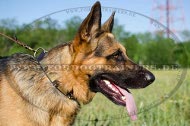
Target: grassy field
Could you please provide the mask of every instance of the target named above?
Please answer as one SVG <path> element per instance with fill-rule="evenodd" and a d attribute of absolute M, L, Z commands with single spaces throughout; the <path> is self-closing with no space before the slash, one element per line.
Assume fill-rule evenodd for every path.
<path fill-rule="evenodd" d="M 139 112 L 137 121 L 131 121 L 127 115 L 127 112 L 124 107 L 118 106 L 111 102 L 101 94 L 97 94 L 91 103 L 87 105 L 83 106 L 78 116 L 74 125 L 77 126 L 190 126 L 190 70 L 187 71 L 186 78 L 183 83 L 178 89 L 177 84 L 179 82 L 180 76 L 183 70 L 163 70 L 151 71 L 155 74 L 156 80 L 153 84 L 148 87 L 144 89 L 135 90 L 131 90 L 135 98 L 136 103 L 138 108 L 138 112 Z M 170 98 L 169 96 L 172 90 L 174 90 L 174 94 Z M 160 102 L 164 102 L 161 105 Z M 164 99 L 169 98 L 166 100 Z"/>

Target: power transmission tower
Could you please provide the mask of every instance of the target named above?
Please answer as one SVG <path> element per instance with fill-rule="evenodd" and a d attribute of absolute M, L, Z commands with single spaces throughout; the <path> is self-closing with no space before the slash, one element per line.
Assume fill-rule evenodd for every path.
<path fill-rule="evenodd" d="M 154 18 L 158 20 L 159 22 L 163 24 L 167 27 L 166 32 L 168 39 L 171 31 L 174 33 L 179 32 L 185 29 L 185 20 L 183 4 L 183 0 L 153 0 L 153 4 L 152 11 L 154 14 Z"/>

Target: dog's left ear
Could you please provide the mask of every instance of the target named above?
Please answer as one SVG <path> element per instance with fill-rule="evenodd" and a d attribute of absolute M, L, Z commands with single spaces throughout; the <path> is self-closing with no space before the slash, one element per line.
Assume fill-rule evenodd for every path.
<path fill-rule="evenodd" d="M 114 20 L 115 11 L 114 11 L 107 21 L 103 24 L 101 29 L 106 32 L 107 32 L 111 33 L 113 28 Z"/>

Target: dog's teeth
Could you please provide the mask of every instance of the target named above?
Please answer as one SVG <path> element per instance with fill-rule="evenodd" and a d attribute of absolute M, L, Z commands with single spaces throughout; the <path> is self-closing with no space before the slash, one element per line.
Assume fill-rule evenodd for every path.
<path fill-rule="evenodd" d="M 111 81 L 106 80 L 103 80 L 108 87 L 111 88 L 112 88 L 112 86 L 110 82 Z"/>
<path fill-rule="evenodd" d="M 116 92 L 117 90 L 114 88 L 111 89 Z"/>
<path fill-rule="evenodd" d="M 117 93 L 119 93 L 119 91 L 117 89 L 113 88 L 112 89 L 113 91 Z"/>
<path fill-rule="evenodd" d="M 105 80 L 103 80 L 106 85 L 112 90 L 117 93 L 118 93 L 120 92 L 116 89 L 115 88 L 110 82 L 111 81 Z"/>
<path fill-rule="evenodd" d="M 126 97 L 124 96 L 121 97 L 122 100 L 126 100 Z"/>
<path fill-rule="evenodd" d="M 107 80 L 103 80 L 108 86 L 110 83 L 111 82 Z"/>

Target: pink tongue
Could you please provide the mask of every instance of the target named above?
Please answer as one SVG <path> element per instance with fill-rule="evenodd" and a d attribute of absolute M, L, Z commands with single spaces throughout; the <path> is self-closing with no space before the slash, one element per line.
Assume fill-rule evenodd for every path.
<path fill-rule="evenodd" d="M 131 118 L 131 120 L 136 120 L 137 118 L 137 108 L 133 97 L 132 94 L 127 92 L 128 93 L 124 94 L 126 98 L 126 106 L 128 113 Z"/>
<path fill-rule="evenodd" d="M 137 108 L 133 97 L 131 93 L 128 92 L 121 88 L 119 88 L 122 94 L 125 95 L 126 101 L 126 108 L 128 112 L 129 117 L 130 115 L 131 120 L 136 120 L 137 118 Z"/>

